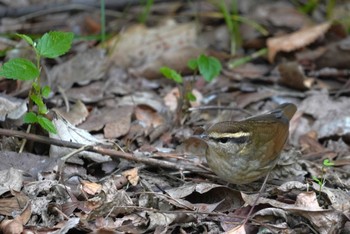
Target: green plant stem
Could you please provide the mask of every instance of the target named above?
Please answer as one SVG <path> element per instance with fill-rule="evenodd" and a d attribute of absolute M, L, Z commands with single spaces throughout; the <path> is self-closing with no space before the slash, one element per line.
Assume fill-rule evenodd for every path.
<path fill-rule="evenodd" d="M 145 24 L 145 22 L 146 22 L 150 12 L 152 5 L 153 7 L 154 1 L 155 0 L 147 0 L 146 3 L 145 8 L 144 6 L 144 11 L 142 13 L 139 18 L 139 22 L 143 24 Z"/>
<path fill-rule="evenodd" d="M 331 20 L 333 16 L 333 11 L 335 4 L 336 1 L 334 0 L 328 0 L 328 1 L 326 9 L 326 15 L 328 20 Z"/>
<path fill-rule="evenodd" d="M 235 54 L 240 47 L 242 42 L 242 40 L 239 31 L 239 21 L 235 20 L 235 17 L 233 16 L 238 16 L 238 7 L 237 0 L 232 0 L 232 15 L 231 19 L 232 23 L 232 35 L 234 42 L 234 48 Z M 232 48 L 231 49 L 232 51 Z"/>
<path fill-rule="evenodd" d="M 233 14 L 232 19 L 238 21 L 242 23 L 244 23 L 250 26 L 256 30 L 260 33 L 265 36 L 268 36 L 269 34 L 269 32 L 262 26 L 256 22 L 247 18 L 243 16 L 235 15 L 234 16 Z"/>
<path fill-rule="evenodd" d="M 233 34 L 235 34 L 234 25 L 231 15 L 228 10 L 226 4 L 224 0 L 221 0 L 218 6 L 220 10 L 223 15 L 227 28 L 231 37 L 231 55 L 235 55 L 237 46 L 236 36 Z"/>
<path fill-rule="evenodd" d="M 242 58 L 231 61 L 228 63 L 228 67 L 231 69 L 233 69 L 237 67 L 253 60 L 259 57 L 263 56 L 267 54 L 267 48 L 263 48 L 250 55 L 243 57 Z"/>

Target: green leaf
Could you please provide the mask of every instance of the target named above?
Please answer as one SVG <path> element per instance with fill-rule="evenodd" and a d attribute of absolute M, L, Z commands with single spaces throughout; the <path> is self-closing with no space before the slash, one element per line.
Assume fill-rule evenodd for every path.
<path fill-rule="evenodd" d="M 179 84 L 181 84 L 183 81 L 182 76 L 174 70 L 168 67 L 162 67 L 161 66 L 160 71 L 165 77 L 174 81 Z"/>
<path fill-rule="evenodd" d="M 24 34 L 19 34 L 17 33 L 16 35 L 21 38 L 25 40 L 29 45 L 33 46 L 34 44 L 33 40 L 28 36 Z"/>
<path fill-rule="evenodd" d="M 36 46 L 36 49 L 39 54 L 40 55 L 44 57 L 51 58 L 55 58 L 66 53 L 70 48 L 73 40 L 74 34 L 70 32 L 65 32 L 51 31 L 53 32 L 46 33 L 40 38 Z"/>
<path fill-rule="evenodd" d="M 51 91 L 51 88 L 49 86 L 45 86 L 42 88 L 42 92 L 41 92 L 43 97 L 46 98 L 48 98 Z"/>
<path fill-rule="evenodd" d="M 3 64 L 3 65 L 0 69 L 0 75 L 9 79 L 22 80 L 32 80 L 38 77 L 40 73 L 39 71 L 34 64 L 30 61 L 26 59 L 20 58 L 14 58 Z"/>
<path fill-rule="evenodd" d="M 200 74 L 204 77 L 204 79 L 208 82 L 212 81 L 215 77 L 219 75 L 222 68 L 221 64 L 219 60 L 213 57 L 208 56 L 204 55 L 200 55 L 198 59 L 198 65 Z"/>
<path fill-rule="evenodd" d="M 330 161 L 329 159 L 325 159 L 323 162 L 323 165 L 327 167 L 331 167 L 335 165 L 334 162 Z"/>
<path fill-rule="evenodd" d="M 51 133 L 52 133 L 56 134 L 57 132 L 56 128 L 52 122 L 50 120 L 43 116 L 39 115 L 38 117 L 37 115 L 38 121 L 38 122 L 42 128 L 43 128 L 47 131 Z"/>
<path fill-rule="evenodd" d="M 35 94 L 31 94 L 33 95 L 30 95 L 31 100 L 37 105 L 39 109 L 38 110 L 39 113 L 41 114 L 45 114 L 49 111 L 48 110 L 41 97 L 41 96 Z"/>
<path fill-rule="evenodd" d="M 186 95 L 186 99 L 189 101 L 196 101 L 196 97 L 192 92 L 188 92 Z"/>
<path fill-rule="evenodd" d="M 315 176 L 312 176 L 312 179 L 320 185 L 323 183 Z"/>
<path fill-rule="evenodd" d="M 37 94 L 38 93 L 40 92 L 40 86 L 37 82 L 33 82 L 32 85 L 32 86 Z"/>
<path fill-rule="evenodd" d="M 31 124 L 33 123 L 37 123 L 38 121 L 37 115 L 33 112 L 29 112 L 25 114 L 23 119 L 25 123 Z"/>
<path fill-rule="evenodd" d="M 198 68 L 198 63 L 197 59 L 190 59 L 187 64 L 187 65 L 190 69 L 195 70 Z"/>

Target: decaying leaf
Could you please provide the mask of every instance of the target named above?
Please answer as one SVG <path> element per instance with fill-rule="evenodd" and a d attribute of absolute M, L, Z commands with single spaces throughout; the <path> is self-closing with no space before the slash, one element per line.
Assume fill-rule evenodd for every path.
<path fill-rule="evenodd" d="M 81 181 L 83 192 L 84 190 L 87 194 L 94 195 L 101 192 L 102 188 L 102 186 L 100 184 L 88 181 L 83 180 Z"/>
<path fill-rule="evenodd" d="M 65 90 L 71 88 L 74 83 L 87 84 L 94 80 L 98 80 L 102 78 L 106 71 L 107 65 L 107 61 L 105 57 L 105 51 L 98 48 L 94 48 L 78 54 L 74 57 L 66 62 L 56 66 L 51 70 L 49 78 L 54 85 L 52 87 L 61 87 Z"/>
<path fill-rule="evenodd" d="M 142 105 L 140 105 L 135 108 L 135 115 L 136 119 L 142 122 L 146 128 L 151 128 L 149 127 L 155 128 L 163 124 L 164 124 L 165 121 L 163 117 L 153 109 L 148 106 Z"/>
<path fill-rule="evenodd" d="M 122 175 L 126 177 L 130 183 L 134 186 L 136 186 L 139 180 L 138 169 L 139 168 L 134 168 L 123 172 Z"/>
<path fill-rule="evenodd" d="M 131 28 L 109 41 L 109 47 L 112 51 L 110 58 L 111 61 L 115 64 L 122 67 L 132 68 L 132 73 L 136 75 L 140 75 L 148 77 L 153 77 L 160 74 L 158 69 L 162 66 L 168 66 L 180 71 L 186 69 L 188 60 L 197 56 L 202 50 L 196 46 L 197 35 L 196 25 L 192 23 L 182 24 L 177 24 L 173 21 L 167 21 L 167 24 L 154 28 L 147 28 L 142 25 L 137 25 Z"/>
<path fill-rule="evenodd" d="M 61 116 L 56 112 L 56 118 L 53 119 L 53 122 L 57 130 L 57 134 L 50 133 L 51 138 L 57 139 L 74 142 L 87 145 L 94 145 L 98 144 L 105 143 L 104 141 L 96 139 L 96 138 L 86 131 L 82 129 L 78 128 L 74 126 L 68 122 Z M 97 153 L 89 152 L 84 151 L 75 156 L 81 156 L 89 159 L 96 162 L 105 162 L 111 160 L 109 156 L 104 156 Z M 51 145 L 50 150 L 50 156 L 55 158 L 62 157 L 72 152 L 73 150 L 68 148 Z"/>
<path fill-rule="evenodd" d="M 103 82 L 97 82 L 99 81 L 80 87 L 73 87 L 66 91 L 66 95 L 69 99 L 74 100 L 80 100 L 86 103 L 93 103 L 97 102 L 103 98 L 104 94 L 103 90 L 104 84 Z"/>
<path fill-rule="evenodd" d="M 327 23 L 320 24 L 309 28 L 305 28 L 293 33 L 287 35 L 276 37 L 270 38 L 267 40 L 268 52 L 268 58 L 271 63 L 273 62 L 276 54 L 281 51 L 286 52 L 290 52 L 301 48 L 310 44 L 322 35 L 325 34 L 331 25 L 328 21 Z"/>
<path fill-rule="evenodd" d="M 319 92 L 305 99 L 298 108 L 298 110 L 306 114 L 313 116 L 315 119 L 314 123 L 309 123 L 310 127 L 317 132 L 319 138 L 323 138 L 333 136 L 341 136 L 350 133 L 350 124 L 349 120 L 350 112 L 350 104 L 347 98 L 343 97 L 336 99 L 338 100 L 333 100 L 325 93 Z M 303 132 L 304 134 L 307 132 Z"/>
<path fill-rule="evenodd" d="M 316 197 L 316 193 L 312 191 L 313 192 L 300 192 L 296 199 L 295 204 L 289 204 L 282 202 L 266 198 L 260 197 L 257 204 L 268 204 L 272 206 L 277 208 L 282 209 L 288 212 L 296 215 L 301 216 L 308 220 L 316 230 L 320 233 L 332 233 L 336 230 L 341 230 L 341 229 L 345 223 L 346 219 L 342 212 L 331 208 L 329 209 L 325 209 L 319 206 L 318 201 Z M 244 200 L 249 204 L 253 204 L 257 196 L 258 195 L 248 195 L 242 194 Z M 259 215 L 264 209 L 254 215 Z"/>
<path fill-rule="evenodd" d="M 26 101 L 21 99 L 19 99 L 9 96 L 5 94 L 0 94 L 0 121 L 4 121 L 6 118 L 13 119 L 19 119 L 27 110 Z"/>
<path fill-rule="evenodd" d="M 305 90 L 310 89 L 313 83 L 314 83 L 314 79 L 306 77 L 302 68 L 297 62 L 286 62 L 288 63 L 283 63 L 278 66 L 278 69 L 280 73 L 281 77 L 280 82 L 285 85 L 299 90 Z"/>
<path fill-rule="evenodd" d="M 203 212 L 222 211 L 226 211 L 231 209 L 234 207 L 238 207 L 243 204 L 239 193 L 227 187 L 208 183 L 201 183 L 199 184 L 186 184 L 177 188 L 170 189 L 165 191 L 177 202 L 173 205 L 180 205 L 185 207 L 194 209 L 199 210 Z M 170 200 L 169 202 L 174 203 Z"/>
<path fill-rule="evenodd" d="M 10 169 L 0 171 L 0 195 L 1 195 L 11 190 L 18 191 L 20 191 L 22 186 L 23 181 L 22 172 L 18 170 L 12 168 L 8 168 Z"/>
<path fill-rule="evenodd" d="M 131 106 L 118 106 L 120 107 L 112 108 L 107 108 L 111 110 L 109 113 L 113 120 L 107 122 L 104 128 L 104 136 L 109 139 L 118 138 L 127 134 L 129 131 L 131 123 L 131 117 L 135 109 Z M 113 110 L 115 114 L 112 113 L 112 110 Z"/>
<path fill-rule="evenodd" d="M 79 100 L 71 107 L 71 108 L 69 112 L 66 112 L 65 108 L 61 108 L 59 109 L 55 108 L 51 109 L 57 112 L 61 115 L 69 122 L 75 126 L 80 124 L 81 123 L 85 120 L 89 113 L 87 108 L 84 103 Z"/>

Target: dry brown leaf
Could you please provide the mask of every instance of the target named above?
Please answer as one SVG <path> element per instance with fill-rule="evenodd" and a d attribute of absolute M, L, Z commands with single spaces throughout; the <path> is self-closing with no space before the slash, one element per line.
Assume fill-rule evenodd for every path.
<path fill-rule="evenodd" d="M 104 82 L 96 82 L 80 87 L 73 87 L 66 91 L 66 96 L 71 100 L 80 100 L 86 103 L 91 103 L 96 102 L 102 99 L 104 95 Z"/>
<path fill-rule="evenodd" d="M 19 119 L 27 110 L 26 101 L 21 99 L 15 98 L 4 94 L 0 94 L 0 121 L 4 121 L 6 118 L 13 119 Z"/>
<path fill-rule="evenodd" d="M 307 79 L 309 79 L 305 76 L 303 68 L 296 62 L 287 62 L 279 65 L 278 68 L 281 77 L 280 80 L 281 83 L 292 88 L 298 89 L 303 91 L 309 89 L 313 82 L 308 82 Z"/>
<path fill-rule="evenodd" d="M 50 71 L 49 79 L 51 79 L 53 83 L 53 88 L 61 87 L 65 90 L 71 88 L 74 83 L 87 84 L 94 80 L 98 80 L 102 78 L 106 71 L 107 65 L 107 61 L 104 50 L 94 48 L 78 54 L 74 57 L 66 62 L 56 66 Z"/>
<path fill-rule="evenodd" d="M 231 234 L 246 234 L 246 233 L 244 225 L 240 225 L 236 227 L 224 233 Z"/>
<path fill-rule="evenodd" d="M 178 207 L 185 208 L 189 208 L 199 210 L 203 212 L 222 211 L 222 212 L 230 210 L 233 208 L 238 208 L 243 204 L 240 193 L 225 186 L 207 183 L 203 183 L 195 184 L 189 183 L 179 187 L 166 190 L 168 194 L 172 199 L 168 201 Z"/>
<path fill-rule="evenodd" d="M 78 143 L 86 145 L 106 144 L 106 142 L 98 139 L 93 136 L 85 130 L 76 127 L 71 124 L 60 115 L 57 112 L 56 115 L 52 122 L 55 126 L 57 130 L 57 134 L 50 133 L 50 137 L 56 139 L 64 140 Z M 89 159 L 96 162 L 104 162 L 111 161 L 111 158 L 109 156 L 105 156 L 100 154 L 91 152 L 83 151 L 75 156 L 81 156 Z M 73 149 L 51 145 L 50 148 L 50 157 L 57 158 L 62 157 L 74 151 Z M 74 160 L 74 157 L 72 157 L 68 160 Z"/>
<path fill-rule="evenodd" d="M 114 113 L 111 112 L 109 113 L 113 120 L 109 122 L 107 122 L 104 128 L 104 136 L 109 139 L 116 138 L 126 135 L 129 132 L 131 123 L 131 117 L 134 108 L 131 106 L 119 106 L 121 107 L 117 107 L 114 109 Z"/>
<path fill-rule="evenodd" d="M 86 118 L 88 116 L 89 112 L 84 103 L 82 103 L 79 99 L 72 107 L 68 113 L 65 109 L 66 108 L 53 108 L 53 110 L 54 110 L 64 117 L 67 121 L 76 126 L 83 122 Z"/>
<path fill-rule="evenodd" d="M 193 45 L 196 39 L 196 27 L 193 23 L 177 25 L 173 20 L 168 20 L 165 25 L 154 28 L 147 28 L 143 25 L 135 25 L 116 37 L 112 38 L 107 44 L 112 51 L 110 58 L 115 64 L 124 67 L 136 67 L 148 62 L 153 61 L 166 52 L 172 50 L 177 50 L 186 46 L 187 45 Z"/>
<path fill-rule="evenodd" d="M 15 219 L 11 220 L 6 220 L 2 222 L 0 226 L 0 230 L 4 233 L 19 234 L 23 233 L 24 227 L 23 229 L 23 225 L 20 219 L 20 216 L 17 216 Z"/>
<path fill-rule="evenodd" d="M 84 191 L 88 194 L 93 195 L 100 193 L 102 189 L 102 185 L 92 182 L 83 180 L 82 180 L 81 182 L 83 191 Z"/>
<path fill-rule="evenodd" d="M 22 171 L 12 168 L 8 168 L 10 169 L 0 171 L 0 195 L 1 195 L 11 190 L 18 191 L 20 191 L 22 186 L 23 180 Z"/>
<path fill-rule="evenodd" d="M 135 116 L 137 120 L 142 121 L 143 125 L 144 123 L 145 128 L 149 128 L 151 127 L 155 128 L 163 124 L 164 124 L 164 118 L 160 115 L 153 109 L 148 106 L 142 105 L 140 105 L 135 108 Z"/>
<path fill-rule="evenodd" d="M 177 88 L 173 88 L 170 92 L 165 95 L 164 100 L 165 105 L 172 111 L 174 112 L 177 108 L 178 103 L 178 99 L 180 96 L 179 89 Z"/>
<path fill-rule="evenodd" d="M 349 120 L 350 112 L 350 105 L 349 98 L 345 97 L 341 97 L 335 100 L 331 99 L 327 93 L 319 92 L 308 97 L 299 105 L 298 110 L 305 114 L 310 115 L 315 118 L 315 122 L 307 122 L 313 131 L 314 129 L 318 134 L 319 139 L 332 136 L 342 136 L 346 134 L 350 133 L 350 124 Z M 303 126 L 297 126 L 297 130 L 300 128 L 304 128 L 300 132 L 304 135 L 308 130 Z"/>
<path fill-rule="evenodd" d="M 182 72 L 187 66 L 188 59 L 196 57 L 202 50 L 196 47 L 197 34 L 196 25 L 193 23 L 181 24 L 177 24 L 172 20 L 168 20 L 165 25 L 153 28 L 147 28 L 142 25 L 137 25 L 129 29 L 118 36 L 112 39 L 108 42 L 108 46 L 111 51 L 110 59 L 115 65 L 132 69 L 133 74 L 141 75 L 145 77 L 154 77 L 154 75 L 159 74 L 159 68 L 166 65 Z"/>
<path fill-rule="evenodd" d="M 122 175 L 125 176 L 132 185 L 135 186 L 138 184 L 139 178 L 138 172 L 138 168 L 134 168 L 123 172 Z"/>
<path fill-rule="evenodd" d="M 314 26 L 309 28 L 305 28 L 293 33 L 287 35 L 276 37 L 270 38 L 267 40 L 268 54 L 268 60 L 272 63 L 277 53 L 281 51 L 286 52 L 294 51 L 310 44 L 322 35 L 325 34 L 330 27 L 332 23 L 327 22 L 322 24 Z"/>
<path fill-rule="evenodd" d="M 135 92 L 134 91 L 132 95 L 125 96 L 119 100 L 118 104 L 121 105 L 137 106 L 138 105 L 145 105 L 149 106 L 155 110 L 159 113 L 163 111 L 164 111 L 164 105 L 159 95 L 152 92 L 143 91 L 141 92 Z"/>
<path fill-rule="evenodd" d="M 323 234 L 330 233 L 334 233 L 335 230 L 340 230 L 344 225 L 345 221 L 345 217 L 342 212 L 332 208 L 326 209 L 321 208 L 318 203 L 315 192 L 301 192 L 297 197 L 295 204 L 289 204 L 275 200 L 266 198 L 260 197 L 257 203 L 260 204 L 269 204 L 274 207 L 286 210 L 293 214 L 301 216 L 309 220 L 312 225 L 318 232 Z M 257 194 L 247 195 L 242 193 L 243 198 L 247 204 L 253 204 L 257 197 Z"/>

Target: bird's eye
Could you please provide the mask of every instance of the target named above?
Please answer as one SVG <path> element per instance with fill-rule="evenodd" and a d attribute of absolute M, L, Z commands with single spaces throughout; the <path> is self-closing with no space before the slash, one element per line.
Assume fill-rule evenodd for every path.
<path fill-rule="evenodd" d="M 227 143 L 228 142 L 228 138 L 220 138 L 219 137 L 218 142 L 223 143 Z"/>

